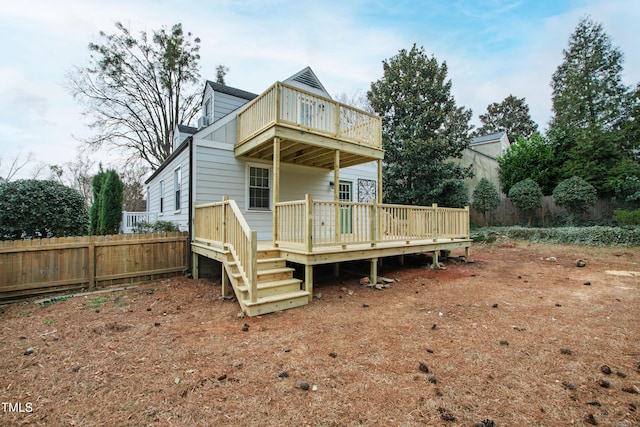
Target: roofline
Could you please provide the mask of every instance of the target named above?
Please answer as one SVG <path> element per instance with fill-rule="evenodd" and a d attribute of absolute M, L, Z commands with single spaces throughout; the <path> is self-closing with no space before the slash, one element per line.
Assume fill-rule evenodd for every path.
<path fill-rule="evenodd" d="M 189 146 L 194 136 L 189 136 L 178 146 L 152 174 L 144 183 L 147 185 L 165 169 L 166 169 L 173 159 L 176 157 Z"/>

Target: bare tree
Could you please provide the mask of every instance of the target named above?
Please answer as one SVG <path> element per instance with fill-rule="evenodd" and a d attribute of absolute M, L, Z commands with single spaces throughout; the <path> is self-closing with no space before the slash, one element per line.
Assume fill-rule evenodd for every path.
<path fill-rule="evenodd" d="M 105 146 L 128 151 L 155 170 L 170 154 L 172 149 L 171 132 L 177 124 L 189 124 L 199 112 L 200 88 L 196 86 L 200 78 L 199 67 L 199 38 L 194 38 L 191 33 L 184 33 L 181 24 L 176 24 L 169 30 L 163 28 L 149 35 L 144 30 L 136 37 L 118 21 L 115 34 L 100 33 L 103 42 L 88 44 L 91 54 L 88 66 L 76 68 L 67 74 L 67 87 L 74 99 L 85 107 L 84 115 L 91 119 L 90 126 L 96 133 L 83 141 L 95 149 Z"/>
<path fill-rule="evenodd" d="M 4 173 L 6 174 L 3 179 L 7 182 L 9 182 L 15 178 L 15 176 L 29 164 L 35 161 L 34 153 L 30 152 L 24 157 L 21 151 L 10 163 L 8 167 Z M 2 168 L 3 159 L 0 155 L 0 173 L 3 169 Z"/>

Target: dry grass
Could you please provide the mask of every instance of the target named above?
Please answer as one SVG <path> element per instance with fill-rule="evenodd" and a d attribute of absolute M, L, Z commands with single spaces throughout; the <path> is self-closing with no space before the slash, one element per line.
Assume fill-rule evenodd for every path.
<path fill-rule="evenodd" d="M 374 290 L 358 285 L 359 276 L 323 277 L 319 271 L 315 292 L 323 294 L 309 306 L 254 318 L 239 318 L 237 303 L 219 300 L 220 286 L 205 280 L 175 279 L 152 283 L 132 290 L 69 300 L 44 307 L 24 303 L 3 307 L 0 316 L 0 400 L 32 405 L 32 412 L 0 412 L 0 425 L 131 425 L 170 426 L 243 425 L 270 426 L 293 425 L 343 426 L 358 425 L 424 425 L 469 426 L 492 419 L 496 426 L 537 425 L 543 426 L 588 425 L 589 415 L 601 425 L 640 426 L 640 394 L 632 394 L 640 385 L 640 277 L 611 275 L 604 271 L 640 271 L 640 248 L 608 249 L 504 242 L 472 249 L 473 264 L 450 260 L 445 271 L 425 268 L 429 257 L 408 258 L 405 269 L 386 259 L 381 271 L 382 276 L 398 279 L 388 290 Z M 585 268 L 575 267 L 577 257 L 588 261 Z M 597 384 L 602 378 L 610 382 L 609 389 Z M 613 370 L 608 376 L 600 370 L 604 364 Z M 302 381 L 309 383 L 308 392 L 299 387 Z M 28 346 L 34 353 L 23 355 Z"/>

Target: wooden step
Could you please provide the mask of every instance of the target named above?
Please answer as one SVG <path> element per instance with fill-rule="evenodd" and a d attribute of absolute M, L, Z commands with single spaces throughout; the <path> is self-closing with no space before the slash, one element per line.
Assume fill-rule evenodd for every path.
<path fill-rule="evenodd" d="M 286 267 L 286 259 L 284 258 L 274 257 L 276 258 L 267 258 L 257 259 L 257 263 L 258 271 L 263 270 Z"/>
<path fill-rule="evenodd" d="M 258 250 L 256 254 L 256 257 L 258 260 L 268 258 L 279 258 L 280 256 L 280 252 L 278 249 L 272 248 L 270 249 L 266 249 Z"/>
<path fill-rule="evenodd" d="M 254 303 L 246 300 L 242 300 L 241 303 L 247 315 L 254 316 L 288 309 L 305 305 L 309 303 L 309 293 L 306 291 L 300 290 L 298 291 L 264 297 L 260 298 Z"/>
<path fill-rule="evenodd" d="M 263 282 L 276 280 L 285 279 L 293 277 L 293 273 L 295 269 L 288 267 L 281 267 L 279 268 L 275 268 L 263 270 L 258 270 L 257 275 L 258 283 Z"/>
<path fill-rule="evenodd" d="M 289 278 L 288 279 L 284 279 L 262 282 L 258 282 L 257 289 L 258 298 L 293 292 L 300 290 L 302 280 L 293 278 Z M 247 285 L 240 285 L 236 287 L 241 294 L 243 299 L 247 299 L 249 291 Z"/>

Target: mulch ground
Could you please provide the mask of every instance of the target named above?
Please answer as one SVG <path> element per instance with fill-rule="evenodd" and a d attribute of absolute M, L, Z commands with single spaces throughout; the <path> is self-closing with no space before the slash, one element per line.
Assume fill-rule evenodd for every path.
<path fill-rule="evenodd" d="M 295 425 L 332 426 L 555 426 L 578 425 L 640 426 L 640 248 L 597 248 L 500 241 L 494 244 L 473 246 L 469 263 L 459 259 L 444 260 L 445 270 L 430 270 L 430 256 L 407 257 L 403 268 L 393 260 L 384 260 L 379 275 L 394 280 L 388 289 L 377 290 L 361 285 L 359 271 L 368 272 L 368 264 L 343 265 L 341 278 L 333 278 L 333 268 L 317 268 L 315 297 L 311 305 L 253 318 L 239 316 L 238 302 L 221 300 L 219 281 L 178 278 L 151 283 L 127 290 L 72 298 L 41 306 L 29 301 L 0 307 L 0 425 L 94 426 L 117 425 L 154 426 L 272 426 Z M 586 261 L 583 267 L 576 266 L 577 259 Z"/>

